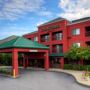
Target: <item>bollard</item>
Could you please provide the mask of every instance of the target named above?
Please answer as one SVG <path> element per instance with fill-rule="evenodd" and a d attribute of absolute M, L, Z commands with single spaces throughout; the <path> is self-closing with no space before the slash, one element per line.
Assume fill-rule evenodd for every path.
<path fill-rule="evenodd" d="M 13 69 L 13 77 L 16 78 L 15 71 L 15 69 Z"/>

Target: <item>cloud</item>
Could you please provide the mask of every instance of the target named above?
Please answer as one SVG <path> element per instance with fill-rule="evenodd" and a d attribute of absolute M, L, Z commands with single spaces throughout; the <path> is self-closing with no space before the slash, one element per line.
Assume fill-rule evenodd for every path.
<path fill-rule="evenodd" d="M 5 19 L 14 20 L 22 16 L 22 15 L 27 13 L 28 12 L 36 12 L 38 10 L 39 11 L 43 9 L 44 0 L 0 0 L 0 19 Z"/>
<path fill-rule="evenodd" d="M 59 8 L 63 10 L 63 12 L 59 14 L 58 15 L 65 18 L 72 20 L 81 18 L 86 17 L 90 17 L 90 0 L 60 0 L 59 4 Z"/>
<path fill-rule="evenodd" d="M 43 10 L 44 11 L 40 11 L 38 14 L 38 15 L 43 16 L 52 17 L 53 15 L 54 14 L 50 11 Z"/>

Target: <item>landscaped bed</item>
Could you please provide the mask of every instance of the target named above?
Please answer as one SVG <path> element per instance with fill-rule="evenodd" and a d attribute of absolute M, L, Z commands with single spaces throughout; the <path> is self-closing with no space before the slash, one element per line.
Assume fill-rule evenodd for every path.
<path fill-rule="evenodd" d="M 12 75 L 12 71 L 11 68 L 3 66 L 1 66 L 0 69 L 0 74 L 10 76 Z"/>
<path fill-rule="evenodd" d="M 86 70 L 90 71 L 90 65 L 83 65 L 71 64 L 64 64 L 64 69 L 71 70 Z"/>
<path fill-rule="evenodd" d="M 72 70 L 83 71 L 83 72 L 82 76 L 86 78 L 87 76 L 90 80 L 90 65 L 82 65 L 70 64 L 65 64 L 64 67 L 65 70 Z"/>

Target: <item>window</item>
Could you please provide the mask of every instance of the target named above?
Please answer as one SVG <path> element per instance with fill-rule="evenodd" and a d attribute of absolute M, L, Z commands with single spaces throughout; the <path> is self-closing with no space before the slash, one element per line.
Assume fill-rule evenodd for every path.
<path fill-rule="evenodd" d="M 86 26 L 88 27 L 85 27 L 85 35 L 86 37 L 90 37 L 90 26 Z"/>
<path fill-rule="evenodd" d="M 62 32 L 58 32 L 53 34 L 53 39 L 56 40 L 62 40 L 63 35 Z"/>
<path fill-rule="evenodd" d="M 54 45 L 53 48 L 53 53 L 62 53 L 63 51 L 63 46 L 58 44 L 59 45 Z"/>
<path fill-rule="evenodd" d="M 77 28 L 73 30 L 72 33 L 74 35 L 79 35 L 80 34 L 80 30 L 81 29 Z"/>
<path fill-rule="evenodd" d="M 49 35 L 47 35 L 43 38 L 45 38 L 45 41 L 49 41 Z"/>
<path fill-rule="evenodd" d="M 56 40 L 62 40 L 62 33 L 56 33 Z"/>
<path fill-rule="evenodd" d="M 49 34 L 41 36 L 41 40 L 42 42 L 46 42 L 49 41 Z"/>
<path fill-rule="evenodd" d="M 38 41 L 38 37 L 34 37 L 34 41 Z"/>
<path fill-rule="evenodd" d="M 58 53 L 62 52 L 62 48 L 61 45 L 56 45 L 56 47 L 57 53 Z"/>
<path fill-rule="evenodd" d="M 73 43 L 73 47 L 74 46 L 80 47 L 80 43 Z"/>

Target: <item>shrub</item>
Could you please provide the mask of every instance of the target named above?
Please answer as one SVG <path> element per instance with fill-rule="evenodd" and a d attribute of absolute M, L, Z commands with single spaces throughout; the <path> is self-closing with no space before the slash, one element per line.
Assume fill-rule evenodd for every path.
<path fill-rule="evenodd" d="M 73 65 L 72 67 L 72 64 L 64 64 L 64 69 L 68 69 L 68 70 L 72 69 Z"/>
<path fill-rule="evenodd" d="M 65 64 L 64 67 L 64 69 L 71 70 L 87 70 L 87 67 L 90 72 L 90 65 L 85 66 L 73 64 Z"/>
<path fill-rule="evenodd" d="M 84 69 L 85 70 L 86 70 L 90 71 L 90 65 L 86 65 Z"/>
<path fill-rule="evenodd" d="M 4 68 L 1 68 L 0 71 L 1 74 L 11 74 L 11 72 Z"/>

